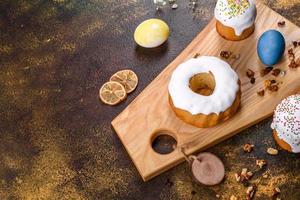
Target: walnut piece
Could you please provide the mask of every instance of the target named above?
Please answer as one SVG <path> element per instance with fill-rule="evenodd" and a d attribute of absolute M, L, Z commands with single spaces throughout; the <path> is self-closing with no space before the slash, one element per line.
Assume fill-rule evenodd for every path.
<path fill-rule="evenodd" d="M 264 89 L 261 90 L 256 93 L 260 96 L 264 96 L 265 92 Z"/>
<path fill-rule="evenodd" d="M 262 166 L 264 166 L 267 164 L 266 160 L 262 159 L 258 159 L 257 161 L 256 159 L 256 165 L 259 166 L 260 169 L 264 167 Z"/>
<path fill-rule="evenodd" d="M 275 92 L 279 90 L 279 87 L 276 85 L 272 85 L 266 88 L 268 89 L 268 90 L 272 92 Z"/>
<path fill-rule="evenodd" d="M 295 49 L 298 45 L 298 42 L 297 41 L 293 41 L 292 43 Z"/>
<path fill-rule="evenodd" d="M 244 152 L 245 152 L 249 153 L 253 151 L 253 149 L 254 145 L 248 143 L 244 145 L 243 148 Z"/>
<path fill-rule="evenodd" d="M 200 53 L 195 53 L 193 57 L 194 58 L 196 58 L 200 56 Z"/>
<path fill-rule="evenodd" d="M 272 75 L 276 77 L 281 73 L 281 70 L 277 68 L 272 70 Z"/>
<path fill-rule="evenodd" d="M 247 183 L 247 181 L 251 179 L 253 175 L 253 173 L 246 168 L 243 168 L 240 174 L 236 173 L 235 174 L 235 178 L 237 182 Z"/>
<path fill-rule="evenodd" d="M 222 58 L 229 59 L 232 54 L 232 52 L 230 51 L 221 51 L 220 55 Z"/>
<path fill-rule="evenodd" d="M 256 191 L 256 186 L 252 185 L 254 186 L 249 186 L 246 191 L 246 198 L 247 200 L 251 200 L 253 198 Z"/>
<path fill-rule="evenodd" d="M 286 23 L 284 22 L 286 21 L 279 21 L 278 23 L 278 27 L 284 27 Z"/>
<path fill-rule="evenodd" d="M 263 77 L 269 73 L 273 70 L 273 67 L 268 67 L 266 68 L 265 68 L 262 70 L 260 72 L 261 77 Z"/>
<path fill-rule="evenodd" d="M 275 92 L 279 90 L 278 83 L 277 84 L 276 80 L 265 80 L 264 82 L 264 86 L 267 87 L 265 88 L 272 92 Z"/>
<path fill-rule="evenodd" d="M 277 187 L 275 187 L 272 192 L 272 197 L 274 197 L 280 194 L 281 192 L 281 190 Z"/>
<path fill-rule="evenodd" d="M 247 168 L 243 168 L 241 174 L 241 176 L 246 176 L 248 169 Z"/>
<path fill-rule="evenodd" d="M 289 68 L 294 69 L 298 67 L 299 66 L 294 59 L 292 60 L 291 61 L 289 65 L 288 64 Z"/>
<path fill-rule="evenodd" d="M 248 68 L 247 72 L 246 73 L 247 77 L 249 78 L 253 78 L 255 74 L 254 71 Z"/>
<path fill-rule="evenodd" d="M 246 175 L 246 176 L 249 180 L 253 175 L 254 174 L 250 171 L 248 171 Z"/>
<path fill-rule="evenodd" d="M 267 87 L 271 86 L 271 81 L 270 80 L 266 80 L 264 81 L 264 85 L 267 89 Z"/>
<path fill-rule="evenodd" d="M 235 173 L 235 178 L 237 182 L 240 182 L 241 180 L 241 176 L 239 174 Z"/>
<path fill-rule="evenodd" d="M 266 171 L 262 174 L 262 177 L 266 179 L 270 176 L 270 171 L 268 170 Z"/>
<path fill-rule="evenodd" d="M 288 56 L 289 60 L 292 60 L 290 61 L 295 60 L 295 55 L 293 51 L 293 49 L 289 49 L 288 52 Z"/>

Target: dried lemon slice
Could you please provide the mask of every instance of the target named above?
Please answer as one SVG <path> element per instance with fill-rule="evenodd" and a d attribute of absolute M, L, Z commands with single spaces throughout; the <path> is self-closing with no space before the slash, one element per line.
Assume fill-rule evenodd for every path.
<path fill-rule="evenodd" d="M 121 83 L 124 87 L 126 91 L 127 94 L 131 93 L 137 86 L 138 82 L 138 78 L 136 74 L 131 70 L 123 70 L 116 72 L 110 79 L 110 81 L 115 81 Z"/>
<path fill-rule="evenodd" d="M 106 82 L 101 88 L 99 91 L 99 95 L 101 100 L 102 101 L 106 104 L 111 105 L 115 105 L 119 103 L 124 100 L 127 96 L 124 86 L 118 82 L 110 81 L 111 82 Z"/>

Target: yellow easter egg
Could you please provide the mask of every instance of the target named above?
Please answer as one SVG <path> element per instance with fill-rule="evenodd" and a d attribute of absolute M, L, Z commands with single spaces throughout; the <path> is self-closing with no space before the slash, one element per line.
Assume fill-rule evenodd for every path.
<path fill-rule="evenodd" d="M 153 48 L 159 46 L 165 42 L 168 39 L 169 35 L 169 28 L 167 24 L 163 21 L 159 19 L 149 19 L 144 21 L 136 28 L 136 29 L 134 33 L 134 39 L 137 44 L 143 47 L 148 48 Z"/>

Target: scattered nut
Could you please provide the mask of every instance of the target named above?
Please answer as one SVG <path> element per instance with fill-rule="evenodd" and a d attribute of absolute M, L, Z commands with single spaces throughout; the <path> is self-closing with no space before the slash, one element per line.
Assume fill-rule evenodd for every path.
<path fill-rule="evenodd" d="M 281 190 L 277 187 L 273 190 L 276 191 L 277 193 L 281 193 Z"/>
<path fill-rule="evenodd" d="M 249 194 L 252 190 L 253 192 L 253 186 L 249 186 L 247 189 L 246 193 Z"/>
<path fill-rule="evenodd" d="M 235 178 L 237 182 L 240 182 L 241 180 L 241 176 L 239 174 L 235 173 Z"/>
<path fill-rule="evenodd" d="M 200 53 L 195 53 L 193 57 L 194 58 L 196 58 L 200 56 Z"/>
<path fill-rule="evenodd" d="M 216 198 L 220 199 L 218 198 L 222 197 L 218 194 L 216 194 Z"/>
<path fill-rule="evenodd" d="M 288 54 L 288 57 L 290 61 L 294 61 L 295 59 L 295 55 L 293 54 Z"/>
<path fill-rule="evenodd" d="M 272 75 L 276 77 L 281 73 L 281 70 L 277 68 L 278 69 L 273 69 L 272 71 Z"/>
<path fill-rule="evenodd" d="M 250 170 L 249 172 L 247 168 L 243 168 L 240 174 L 236 173 L 235 174 L 235 178 L 237 182 L 241 182 L 245 185 L 247 185 L 249 180 L 252 178 L 253 174 Z"/>
<path fill-rule="evenodd" d="M 267 89 L 272 92 L 275 92 L 279 90 L 279 87 L 276 85 L 272 85 L 267 88 Z"/>
<path fill-rule="evenodd" d="M 243 168 L 241 174 L 241 176 L 246 176 L 248 169 L 247 168 Z"/>
<path fill-rule="evenodd" d="M 253 151 L 253 149 L 254 145 L 248 143 L 244 145 L 243 148 L 244 152 L 245 152 L 249 153 Z"/>
<path fill-rule="evenodd" d="M 264 85 L 267 89 L 267 87 L 271 86 L 271 81 L 270 80 L 266 80 L 264 81 Z"/>
<path fill-rule="evenodd" d="M 263 174 L 262 177 L 266 179 L 270 176 L 267 174 Z"/>
<path fill-rule="evenodd" d="M 298 42 L 297 41 L 293 41 L 292 43 L 295 49 L 298 45 Z"/>
<path fill-rule="evenodd" d="M 284 27 L 286 23 L 284 22 L 286 21 L 279 21 L 278 23 L 278 27 Z"/>
<path fill-rule="evenodd" d="M 265 171 L 262 175 L 263 178 L 267 179 L 268 178 L 270 174 L 269 170 Z"/>
<path fill-rule="evenodd" d="M 229 59 L 232 54 L 232 52 L 230 51 L 221 51 L 220 55 L 222 58 Z"/>
<path fill-rule="evenodd" d="M 296 60 L 291 60 L 290 64 L 288 65 L 290 69 L 291 68 L 294 69 L 298 67 L 299 65 L 294 61 Z"/>
<path fill-rule="evenodd" d="M 264 96 L 265 92 L 264 90 L 261 90 L 256 93 L 260 96 Z"/>
<path fill-rule="evenodd" d="M 246 198 L 247 200 L 251 200 L 253 198 L 256 191 L 256 186 L 249 186 L 246 191 Z"/>
<path fill-rule="evenodd" d="M 257 161 L 256 159 L 256 165 L 259 166 L 260 169 L 264 167 L 262 166 L 264 166 L 267 164 L 266 160 L 262 159 L 258 159 Z"/>
<path fill-rule="evenodd" d="M 249 78 L 253 78 L 255 74 L 253 70 L 252 72 L 252 70 L 248 68 L 247 72 L 246 73 L 247 77 Z"/>
<path fill-rule="evenodd" d="M 263 77 L 272 71 L 273 67 L 266 67 L 268 68 L 263 68 L 265 69 L 261 70 L 260 74 L 262 78 Z"/>
<path fill-rule="evenodd" d="M 279 90 L 278 83 L 277 84 L 276 80 L 265 80 L 264 83 L 264 85 L 269 91 L 274 92 L 278 91 Z"/>
<path fill-rule="evenodd" d="M 268 148 L 267 151 L 268 154 L 273 155 L 277 155 L 278 154 L 278 150 L 273 148 Z"/>
<path fill-rule="evenodd" d="M 251 171 L 248 171 L 246 175 L 246 176 L 248 179 L 252 178 L 253 174 Z"/>
<path fill-rule="evenodd" d="M 288 50 L 288 56 L 289 60 L 292 60 L 290 61 L 295 60 L 295 55 L 292 48 Z"/>
<path fill-rule="evenodd" d="M 275 187 L 272 192 L 272 197 L 274 197 L 280 194 L 281 192 L 281 190 L 277 187 Z"/>

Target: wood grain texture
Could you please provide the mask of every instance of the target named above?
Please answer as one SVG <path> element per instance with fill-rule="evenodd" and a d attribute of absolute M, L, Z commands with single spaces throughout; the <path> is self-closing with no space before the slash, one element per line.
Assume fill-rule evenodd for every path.
<path fill-rule="evenodd" d="M 237 42 L 226 41 L 216 32 L 215 25 L 216 21 L 213 19 L 207 26 L 188 46 L 173 62 L 169 64 L 157 78 L 118 116 L 112 121 L 112 125 L 125 147 L 142 177 L 145 181 L 171 168 L 184 160 L 183 156 L 178 149 L 184 145 L 188 154 L 207 148 L 220 142 L 272 115 L 273 111 L 276 106 L 283 98 L 299 91 L 300 87 L 300 70 L 291 70 L 287 67 L 289 62 L 287 56 L 287 49 L 283 59 L 278 65 L 281 69 L 288 70 L 286 76 L 276 78 L 279 82 L 282 81 L 279 92 L 273 93 L 266 93 L 264 97 L 260 97 L 255 93 L 263 87 L 263 81 L 271 77 L 271 75 L 261 78 L 258 73 L 264 67 L 259 60 L 256 51 L 256 46 L 259 36 L 265 31 L 269 29 L 277 29 L 282 32 L 285 36 L 287 48 L 291 48 L 291 41 L 299 39 L 300 32 L 299 28 L 266 6 L 261 3 L 257 4 L 258 12 L 255 31 L 250 37 L 243 41 Z M 235 53 L 241 54 L 240 60 L 230 60 L 228 61 L 237 72 L 241 81 L 242 95 L 241 108 L 236 115 L 227 121 L 215 127 L 204 129 L 196 128 L 183 122 L 177 118 L 171 109 L 168 102 L 168 92 L 167 88 L 171 73 L 179 64 L 190 58 L 197 52 L 203 55 L 219 56 L 221 50 L 229 50 Z M 166 130 L 175 137 L 178 143 L 176 150 L 168 155 L 162 155 L 155 153 L 151 147 L 151 142 L 156 133 L 161 130 Z M 256 72 L 256 82 L 253 86 L 246 76 L 246 72 L 249 67 Z M 283 28 L 277 28 L 277 22 L 281 20 L 285 20 L 287 25 Z M 295 54 L 299 55 L 299 50 L 295 50 Z"/>

